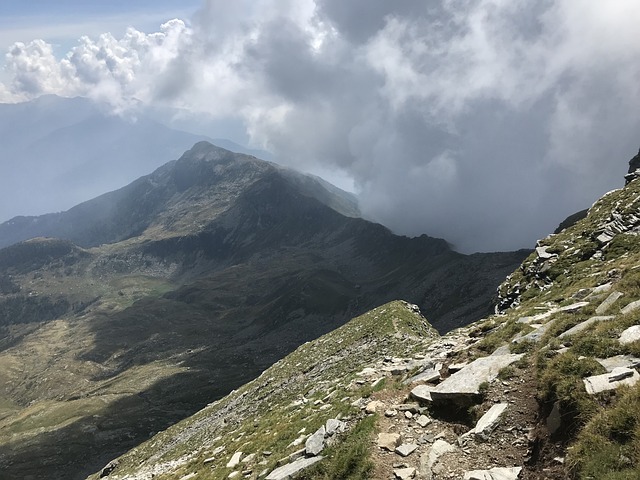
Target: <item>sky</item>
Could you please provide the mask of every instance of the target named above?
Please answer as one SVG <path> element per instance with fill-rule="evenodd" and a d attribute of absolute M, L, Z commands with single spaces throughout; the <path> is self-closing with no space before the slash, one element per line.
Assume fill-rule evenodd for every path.
<path fill-rule="evenodd" d="M 140 107 L 180 109 L 184 118 L 208 119 L 201 128 L 220 129 L 237 141 L 272 152 L 279 163 L 324 175 L 357 191 L 364 214 L 400 234 L 442 236 L 462 252 L 529 248 L 553 230 L 566 216 L 587 207 L 608 190 L 622 186 L 627 163 L 640 147 L 640 2 L 634 0 L 585 1 L 581 0 L 290 0 L 182 1 L 94 2 L 38 0 L 0 3 L 0 46 L 6 53 L 0 80 L 0 102 L 26 101 L 48 93 L 64 96 L 85 96 L 104 103 L 118 116 Z M 218 131 L 198 131 L 213 137 L 221 137 Z"/>

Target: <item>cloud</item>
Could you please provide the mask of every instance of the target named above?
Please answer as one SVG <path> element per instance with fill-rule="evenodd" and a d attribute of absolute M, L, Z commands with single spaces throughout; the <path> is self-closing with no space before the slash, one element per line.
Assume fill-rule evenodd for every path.
<path fill-rule="evenodd" d="M 96 39 L 85 38 L 61 60 L 56 60 L 43 42 L 15 45 L 6 62 L 14 81 L 0 95 L 27 98 L 44 92 L 99 97 L 122 109 L 137 100 L 154 105 L 176 106 L 225 121 L 241 122 L 254 144 L 272 151 L 281 162 L 313 171 L 336 169 L 350 176 L 359 189 L 365 214 L 400 233 L 440 235 L 465 251 L 526 247 L 552 230 L 565 216 L 589 205 L 602 193 L 621 184 L 626 159 L 635 153 L 640 132 L 640 44 L 637 40 L 640 4 L 634 0 L 583 3 L 578 0 L 457 0 L 389 2 L 385 0 L 224 1 L 209 0 L 189 24 L 175 19 L 150 35 L 130 28 L 120 40 L 106 34 Z"/>

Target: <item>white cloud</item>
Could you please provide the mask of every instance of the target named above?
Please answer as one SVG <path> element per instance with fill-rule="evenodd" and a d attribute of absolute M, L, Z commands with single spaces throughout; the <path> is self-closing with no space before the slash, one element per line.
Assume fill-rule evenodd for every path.
<path fill-rule="evenodd" d="M 176 20 L 149 34 L 130 28 L 123 36 L 84 37 L 61 61 L 54 58 L 48 44 L 36 41 L 15 47 L 7 63 L 13 82 L 0 89 L 1 98 L 25 98 L 42 93 L 93 96 L 122 109 L 136 99 L 155 105 L 167 105 L 241 121 L 254 143 L 272 150 L 281 161 L 317 171 L 335 167 L 351 176 L 362 191 L 367 213 L 401 233 L 442 235 L 465 250 L 525 247 L 554 228 L 564 216 L 591 203 L 598 195 L 620 184 L 626 158 L 636 152 L 640 128 L 640 44 L 637 40 L 640 6 L 636 0 L 585 2 L 578 0 L 458 0 L 390 2 L 386 0 L 223 1 L 208 0 L 189 25 Z"/>

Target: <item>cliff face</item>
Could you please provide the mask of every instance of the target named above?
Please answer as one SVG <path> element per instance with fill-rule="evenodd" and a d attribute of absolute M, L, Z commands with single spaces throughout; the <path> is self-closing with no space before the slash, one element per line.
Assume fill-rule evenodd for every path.
<path fill-rule="evenodd" d="M 411 305 L 399 301 L 379 308 L 349 322 L 343 327 L 303 346 L 240 389 L 145 442 L 90 478 L 132 479 L 243 478 L 426 478 L 503 479 L 640 478 L 640 243 L 639 238 L 640 180 L 633 180 L 623 189 L 608 193 L 590 208 L 587 216 L 570 227 L 539 241 L 536 249 L 500 287 L 499 313 L 439 337 Z"/>

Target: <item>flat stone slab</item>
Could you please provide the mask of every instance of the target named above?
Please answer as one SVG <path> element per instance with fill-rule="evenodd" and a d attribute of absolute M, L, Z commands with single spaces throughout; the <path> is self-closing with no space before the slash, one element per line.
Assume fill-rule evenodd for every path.
<path fill-rule="evenodd" d="M 566 331 L 559 335 L 559 338 L 565 338 L 583 331 L 591 325 L 602 321 L 606 321 L 611 320 L 615 318 L 615 316 L 594 316 L 585 321 L 578 324 Z"/>
<path fill-rule="evenodd" d="M 640 325 L 635 325 L 628 328 L 621 333 L 619 340 L 620 343 L 624 345 L 640 340 Z"/>
<path fill-rule="evenodd" d="M 562 307 L 558 308 L 559 313 L 560 312 L 575 312 L 579 310 L 588 305 L 589 305 L 590 302 L 586 301 L 581 301 L 583 302 L 578 302 Z"/>
<path fill-rule="evenodd" d="M 623 293 L 616 291 L 614 291 L 596 308 L 595 313 L 598 315 L 602 315 L 608 311 L 611 307 L 619 298 L 623 296 Z"/>
<path fill-rule="evenodd" d="M 640 379 L 640 375 L 636 370 L 623 367 L 616 367 L 611 372 L 600 375 L 588 377 L 583 379 L 586 390 L 588 394 L 596 394 L 601 392 L 615 389 L 623 385 L 631 386 L 637 383 Z"/>
<path fill-rule="evenodd" d="M 324 425 L 323 425 L 312 435 L 306 440 L 305 447 L 305 451 L 307 455 L 311 456 L 315 456 L 319 454 L 324 448 L 324 440 L 326 433 Z"/>
<path fill-rule="evenodd" d="M 474 429 L 474 434 L 481 439 L 486 440 L 499 424 L 502 415 L 509 405 L 505 403 L 500 403 L 492 406 L 478 421 Z"/>
<path fill-rule="evenodd" d="M 463 478 L 465 480 L 517 480 L 523 467 L 513 467 L 509 468 L 501 467 L 495 467 L 488 470 L 477 470 L 466 472 Z"/>
<path fill-rule="evenodd" d="M 294 475 L 303 470 L 323 459 L 322 455 L 317 457 L 302 458 L 291 463 L 280 467 L 272 471 L 266 478 L 266 480 L 290 480 Z"/>
<path fill-rule="evenodd" d="M 636 301 L 632 302 L 625 306 L 625 307 L 621 309 L 621 313 L 623 314 L 627 314 L 632 312 L 640 308 L 640 299 Z"/>
<path fill-rule="evenodd" d="M 407 468 L 395 469 L 393 471 L 395 477 L 400 480 L 408 480 L 415 477 L 416 472 L 415 468 L 409 468 L 411 467 Z"/>
<path fill-rule="evenodd" d="M 227 464 L 227 468 L 234 468 L 239 464 L 243 454 L 241 451 L 239 451 L 235 453 Z"/>
<path fill-rule="evenodd" d="M 619 367 L 634 368 L 640 367 L 640 359 L 638 358 L 626 355 L 619 355 L 617 356 L 611 357 L 604 359 L 595 358 L 608 372 L 612 372 L 614 369 Z"/>
<path fill-rule="evenodd" d="M 439 369 L 434 368 L 430 368 L 420 373 L 405 380 L 403 383 L 408 385 L 409 384 L 419 382 L 426 382 L 428 383 L 438 381 L 440 378 L 440 374 Z"/>
<path fill-rule="evenodd" d="M 420 402 L 425 403 L 430 403 L 432 400 L 431 395 L 431 391 L 436 387 L 423 385 L 417 385 L 410 393 L 411 397 L 412 397 Z"/>
<path fill-rule="evenodd" d="M 523 357 L 525 354 L 509 354 L 484 357 L 475 360 L 461 370 L 453 374 L 437 386 L 431 389 L 429 393 L 433 402 L 458 399 L 462 400 L 474 395 L 478 395 L 480 385 L 485 382 L 489 382 L 495 379 L 501 369 L 513 363 Z"/>
<path fill-rule="evenodd" d="M 395 449 L 395 452 L 403 457 L 407 457 L 408 456 L 415 451 L 418 447 L 418 445 L 414 444 L 402 444 Z"/>

